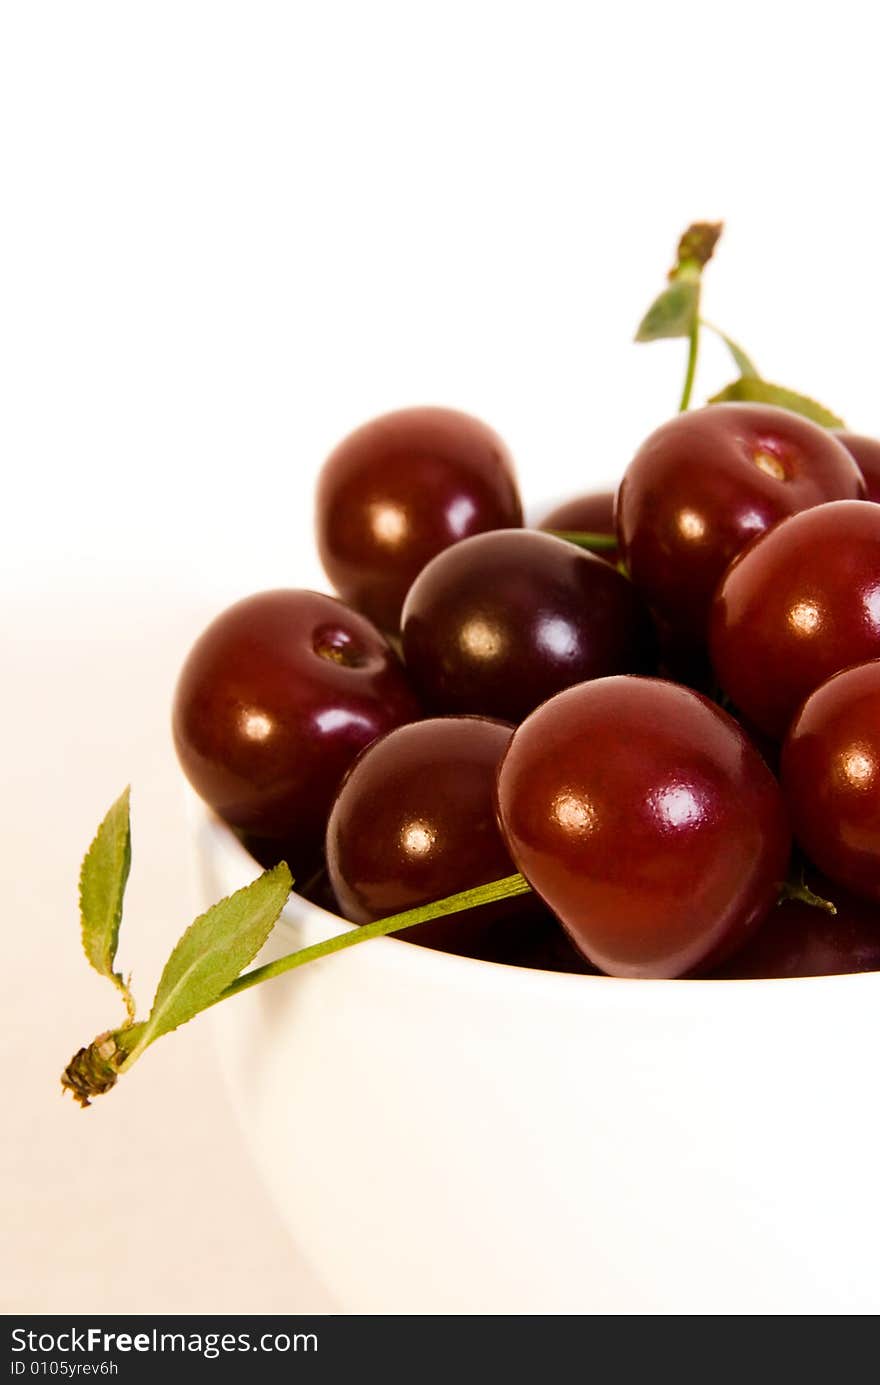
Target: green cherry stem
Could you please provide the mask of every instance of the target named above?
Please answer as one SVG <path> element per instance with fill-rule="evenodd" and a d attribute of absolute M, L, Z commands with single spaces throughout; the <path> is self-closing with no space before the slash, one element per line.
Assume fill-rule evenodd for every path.
<path fill-rule="evenodd" d="M 531 892 L 531 888 L 520 873 L 506 877 L 359 927 L 306 947 L 245 973 L 227 987 L 214 1004 L 313 961 L 375 938 L 390 935 L 421 923 L 448 916 L 471 908 L 520 896 Z"/>
<path fill-rule="evenodd" d="M 688 335 L 688 353 L 685 378 L 678 412 L 685 412 L 689 408 L 695 379 L 699 350 L 701 321 L 699 309 L 702 285 L 702 272 L 712 256 L 722 230 L 722 223 L 694 223 L 686 230 L 679 243 L 676 263 L 669 276 L 671 282 L 681 281 L 692 284 L 691 320 Z"/>
<path fill-rule="evenodd" d="M 688 338 L 688 353 L 685 378 L 678 412 L 685 412 L 690 405 L 695 379 L 700 340 L 700 304 L 703 270 L 711 259 L 722 231 L 722 223 L 697 222 L 690 225 L 679 240 L 675 263 L 667 275 L 667 286 L 654 300 L 637 328 L 636 341 L 645 342 L 665 338 Z"/>
<path fill-rule="evenodd" d="M 243 974 L 224 989 L 220 995 L 202 1008 L 207 1009 L 246 990 L 317 960 L 373 939 L 402 931 L 413 926 L 483 905 L 517 897 L 531 892 L 531 888 L 521 874 L 514 874 L 358 927 L 303 948 Z M 119 1075 L 128 1071 L 152 1042 L 147 1032 L 135 1042 L 117 1068 Z"/>
<path fill-rule="evenodd" d="M 777 903 L 781 904 L 788 900 L 801 902 L 812 907 L 818 908 L 834 916 L 838 913 L 834 903 L 813 891 L 806 884 L 803 879 L 786 882 L 783 886 Z"/>
<path fill-rule="evenodd" d="M 548 531 L 553 536 L 574 544 L 589 551 L 596 552 L 610 551 L 617 547 L 617 538 L 615 534 L 583 531 L 554 531 Z"/>
<path fill-rule="evenodd" d="M 689 408 L 695 377 L 699 349 L 700 323 L 699 315 L 696 315 L 688 337 L 689 344 L 685 379 L 681 399 L 679 405 L 679 412 L 685 412 Z"/>
<path fill-rule="evenodd" d="M 514 874 L 411 909 L 331 937 L 242 974 L 211 999 L 192 1007 L 181 1023 L 218 1003 L 262 983 L 324 957 L 378 937 L 396 933 L 418 924 L 487 904 L 531 893 L 530 887 L 522 875 Z M 127 1024 L 116 1030 L 102 1033 L 89 1045 L 76 1053 L 62 1075 L 62 1088 L 71 1092 L 82 1107 L 89 1106 L 93 1098 L 112 1089 L 120 1076 L 131 1068 L 154 1041 L 178 1025 L 157 1029 L 151 1017 L 148 1021 Z M 215 908 L 227 907 L 247 891 L 242 891 Z M 274 872 L 266 872 L 260 880 L 266 880 Z M 258 880 L 251 889 L 261 885 Z M 198 923 L 210 916 L 203 915 Z"/>
<path fill-rule="evenodd" d="M 799 851 L 795 850 L 791 860 L 787 880 L 783 883 L 777 903 L 781 904 L 787 900 L 798 901 L 813 907 L 821 909 L 835 916 L 837 912 L 835 904 L 830 900 L 817 894 L 807 885 L 805 875 L 805 860 Z"/>

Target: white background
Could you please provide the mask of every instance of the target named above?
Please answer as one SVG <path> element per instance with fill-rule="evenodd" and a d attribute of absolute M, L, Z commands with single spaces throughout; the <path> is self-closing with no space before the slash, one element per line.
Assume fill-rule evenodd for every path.
<path fill-rule="evenodd" d="M 4 6 L 0 20 L 0 466 L 3 756 L 2 857 L 6 945 L 0 1033 L 9 1137 L 2 1143 L 4 1244 L 0 1305 L 8 1311 L 325 1311 L 333 1306 L 279 1228 L 247 1162 L 214 1069 L 209 1032 L 200 1023 L 155 1049 L 103 1106 L 82 1115 L 57 1095 L 56 1074 L 76 1046 L 116 1019 L 113 999 L 78 956 L 75 890 L 79 859 L 99 817 L 127 780 L 133 781 L 135 861 L 122 955 L 144 1000 L 190 906 L 187 842 L 166 720 L 175 673 L 192 637 L 225 602 L 267 585 L 320 583 L 311 537 L 311 492 L 319 463 L 338 437 L 371 414 L 410 403 L 446 403 L 483 415 L 511 444 L 528 504 L 614 482 L 641 438 L 675 408 L 684 361 L 680 343 L 635 348 L 630 338 L 691 218 L 725 218 L 725 237 L 707 277 L 705 310 L 749 349 L 766 375 L 816 395 L 860 430 L 880 432 L 876 320 L 880 291 L 876 37 L 866 4 L 710 3 L 677 11 L 661 4 L 469 3 L 30 3 Z M 718 348 L 706 347 L 698 399 L 733 376 Z"/>

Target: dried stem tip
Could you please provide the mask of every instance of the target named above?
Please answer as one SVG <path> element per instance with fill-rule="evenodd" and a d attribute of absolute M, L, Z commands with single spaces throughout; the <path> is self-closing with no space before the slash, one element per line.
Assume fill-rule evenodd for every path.
<path fill-rule="evenodd" d="M 77 1102 L 84 1108 L 91 1104 L 90 1098 L 106 1093 L 117 1083 L 118 1073 L 112 1059 L 124 1056 L 118 1048 L 112 1033 L 108 1032 L 98 1036 L 87 1048 L 82 1048 L 76 1053 L 63 1074 L 61 1080 L 62 1090 L 69 1090 Z"/>
<path fill-rule="evenodd" d="M 701 270 L 710 260 L 723 229 L 723 223 L 698 222 L 691 225 L 682 236 L 678 246 L 677 263 L 671 271 L 669 277 L 673 279 L 685 263 L 696 264 Z"/>

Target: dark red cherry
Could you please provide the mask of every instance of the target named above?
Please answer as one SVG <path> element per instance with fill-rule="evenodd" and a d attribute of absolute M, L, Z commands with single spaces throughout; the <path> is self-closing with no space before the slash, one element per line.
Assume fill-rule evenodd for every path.
<path fill-rule="evenodd" d="M 732 718 L 696 692 L 656 679 L 615 677 L 575 686 L 545 703 L 515 731 L 498 776 L 500 820 L 513 860 L 587 957 L 603 971 L 622 977 L 677 977 L 714 964 L 743 943 L 774 906 L 787 869 L 790 841 L 782 793 L 766 765 Z"/>
<path fill-rule="evenodd" d="M 468 539 L 434 558 L 413 584 L 404 607 L 402 626 L 404 658 L 413 683 L 427 704 L 436 711 L 476 713 L 517 722 L 542 701 L 573 683 L 618 672 L 641 671 L 650 665 L 652 636 L 648 617 L 630 582 L 606 563 L 566 541 L 537 531 L 509 530 Z"/>
<path fill-rule="evenodd" d="M 339 915 L 340 911 L 328 879 L 323 852 L 323 841 L 312 845 L 309 856 L 304 853 L 295 833 L 288 840 L 256 837 L 239 831 L 236 835 L 248 851 L 264 869 L 271 869 L 283 861 L 289 864 L 297 862 L 297 870 L 294 887 L 296 894 L 332 914 Z"/>
<path fill-rule="evenodd" d="M 873 502 L 880 502 L 880 440 L 869 436 L 851 433 L 843 430 L 836 432 L 835 436 L 843 443 L 855 460 L 865 480 L 867 491 L 867 499 Z"/>
<path fill-rule="evenodd" d="M 366 619 L 329 596 L 298 590 L 277 590 L 250 596 L 227 609 L 210 624 L 191 649 L 178 680 L 173 709 L 173 734 L 181 765 L 194 788 L 229 824 L 255 836 L 293 842 L 298 862 L 309 861 L 322 840 L 331 803 L 344 773 L 360 750 L 382 733 L 421 714 L 400 665 L 386 641 Z"/>
<path fill-rule="evenodd" d="M 811 860 L 832 880 L 868 899 L 880 904 L 880 660 L 844 670 L 820 686 L 806 701 L 793 722 L 784 743 L 781 760 L 781 775 L 795 836 Z"/>
<path fill-rule="evenodd" d="M 390 732 L 361 755 L 347 775 L 333 805 L 326 836 L 326 858 L 330 883 L 345 917 L 360 925 L 516 872 L 497 825 L 494 806 L 494 785 L 498 766 L 513 730 L 501 722 L 472 717 L 428 719 Z M 519 949 L 533 947 L 559 931 L 558 924 L 533 897 L 524 897 L 421 924 L 400 935 L 404 940 L 476 957 L 509 960 Z"/>
<path fill-rule="evenodd" d="M 410 408 L 382 416 L 357 429 L 340 443 L 322 467 L 317 490 L 317 541 L 324 568 L 340 595 L 385 630 L 396 631 L 404 598 L 417 573 L 438 553 L 470 535 L 522 524 L 522 511 L 510 454 L 498 435 L 476 418 L 446 408 Z"/>
<path fill-rule="evenodd" d="M 611 536 L 617 535 L 614 515 L 615 495 L 614 491 L 588 494 L 572 499 L 557 506 L 547 514 L 537 527 L 543 531 L 565 531 L 586 532 Z M 601 550 L 597 555 L 615 567 L 619 556 L 616 544 L 614 548 Z"/>
<path fill-rule="evenodd" d="M 864 497 L 865 489 L 861 474 L 844 445 L 827 431 L 803 417 L 775 407 L 753 404 L 720 404 L 677 416 L 655 431 L 641 447 L 623 477 L 617 500 L 617 522 L 621 551 L 633 581 L 655 612 L 673 631 L 693 640 L 705 639 L 710 604 L 717 584 L 730 561 L 752 540 L 787 516 L 829 500 Z"/>
<path fill-rule="evenodd" d="M 717 677 L 725 692 L 747 719 L 766 734 L 781 738 L 802 701 L 841 668 L 880 657 L 880 507 L 851 501 L 841 501 L 820 506 L 786 520 L 744 552 L 731 566 L 719 587 L 712 612 L 710 650 Z"/>
<path fill-rule="evenodd" d="M 661 619 L 655 617 L 655 625 L 657 644 L 657 672 L 660 677 L 689 687 L 696 691 L 711 696 L 717 691 L 717 682 L 711 664 L 705 642 L 685 635 L 669 626 Z"/>
<path fill-rule="evenodd" d="M 564 930 L 542 903 L 533 895 L 531 908 L 516 915 L 502 918 L 489 927 L 480 959 L 517 967 L 561 973 L 600 975 L 599 971 L 573 944 Z"/>
<path fill-rule="evenodd" d="M 770 912 L 766 920 L 744 947 L 711 973 L 713 978 L 735 979 L 774 978 L 832 975 L 880 970 L 880 909 L 847 893 L 839 886 L 813 872 L 807 882 L 816 893 L 836 904 L 836 915 L 794 899 L 787 899 Z"/>

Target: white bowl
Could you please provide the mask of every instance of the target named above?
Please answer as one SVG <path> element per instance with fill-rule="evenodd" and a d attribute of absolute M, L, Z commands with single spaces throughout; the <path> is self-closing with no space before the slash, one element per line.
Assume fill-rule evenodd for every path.
<path fill-rule="evenodd" d="M 344 1311 L 356 1313 L 864 1314 L 880 1311 L 880 1117 L 876 1095 L 880 1009 L 880 974 L 774 981 L 626 981 L 532 971 L 463 959 L 382 938 L 315 963 L 224 1003 L 214 1012 L 222 1061 L 245 1134 L 281 1217 Z M 193 820 L 206 904 L 248 882 L 259 870 L 228 829 L 197 807 Z M 294 896 L 260 960 L 280 955 L 350 926 Z"/>

